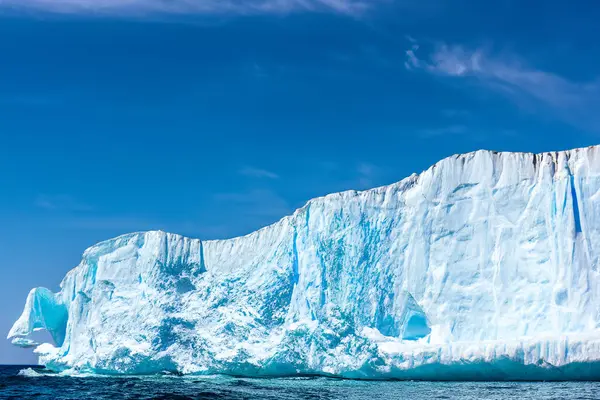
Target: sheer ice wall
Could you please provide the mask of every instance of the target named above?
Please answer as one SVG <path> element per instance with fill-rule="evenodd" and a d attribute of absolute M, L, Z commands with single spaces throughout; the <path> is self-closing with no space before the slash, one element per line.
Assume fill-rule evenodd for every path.
<path fill-rule="evenodd" d="M 157 231 L 129 234 L 93 246 L 85 252 L 80 265 L 67 274 L 57 295 L 41 287 L 30 292 L 24 311 L 8 335 L 16 345 L 35 346 L 28 337 L 35 329 L 48 329 L 56 343 L 37 346 L 41 361 L 51 369 L 103 373 L 153 373 L 167 370 L 188 373 L 226 373 L 248 375 L 325 374 L 357 378 L 510 379 L 535 379 L 600 378 L 600 303 L 598 261 L 600 250 L 600 148 L 590 148 L 543 154 L 476 152 L 447 158 L 423 172 L 395 184 L 361 192 L 349 191 L 311 200 L 291 216 L 247 236 L 221 241 L 202 241 Z"/>

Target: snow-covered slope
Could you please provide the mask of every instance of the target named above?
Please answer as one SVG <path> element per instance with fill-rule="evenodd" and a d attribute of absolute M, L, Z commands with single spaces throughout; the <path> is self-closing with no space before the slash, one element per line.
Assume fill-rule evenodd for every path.
<path fill-rule="evenodd" d="M 361 192 L 350 191 L 313 199 L 291 216 L 247 236 L 221 241 L 202 241 L 157 231 L 131 234 L 97 244 L 85 252 L 81 264 L 67 274 L 57 295 L 42 287 L 31 291 L 23 313 L 8 335 L 17 345 L 32 346 L 31 331 L 41 328 L 48 330 L 56 343 L 37 346 L 41 362 L 55 370 L 137 374 L 167 371 L 253 375 L 323 374 L 357 378 L 505 379 L 535 379 L 600 378 L 600 147 L 534 155 L 480 151 L 445 159 L 427 170 L 395 184 Z"/>

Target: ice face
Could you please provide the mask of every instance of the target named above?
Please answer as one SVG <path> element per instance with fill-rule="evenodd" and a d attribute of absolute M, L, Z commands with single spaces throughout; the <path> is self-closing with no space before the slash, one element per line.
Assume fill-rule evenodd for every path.
<path fill-rule="evenodd" d="M 47 329 L 56 343 L 39 345 L 40 362 L 57 371 L 136 374 L 175 371 L 183 373 L 256 375 L 322 374 L 356 378 L 501 379 L 535 379 L 600 378 L 600 277 L 598 260 L 600 249 L 600 147 L 541 154 L 478 152 L 447 158 L 425 171 L 394 184 L 362 192 L 349 191 L 311 200 L 291 216 L 247 236 L 221 241 L 203 241 L 157 231 L 130 234 L 97 244 L 85 251 L 81 263 L 66 275 L 57 294 L 42 288 L 31 291 L 24 312 L 8 335 L 19 345 L 32 345 L 27 337 L 36 329 Z"/>

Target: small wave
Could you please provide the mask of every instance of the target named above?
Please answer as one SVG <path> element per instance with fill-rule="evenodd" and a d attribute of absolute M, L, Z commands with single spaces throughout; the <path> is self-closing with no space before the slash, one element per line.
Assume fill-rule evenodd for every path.
<path fill-rule="evenodd" d="M 23 369 L 18 372 L 18 376 L 29 377 L 41 377 L 45 375 L 43 374 L 38 372 L 31 368 L 25 368 L 27 369 Z"/>

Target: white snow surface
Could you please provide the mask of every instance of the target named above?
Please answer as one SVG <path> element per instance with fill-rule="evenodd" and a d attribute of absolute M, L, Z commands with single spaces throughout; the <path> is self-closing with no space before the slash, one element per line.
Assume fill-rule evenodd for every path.
<path fill-rule="evenodd" d="M 231 374 L 253 376 L 316 374 L 354 378 L 495 379 L 600 379 L 600 146 L 576 150 L 538 154 L 479 151 L 447 158 L 423 172 L 391 185 L 364 191 L 348 191 L 314 199 L 290 216 L 246 236 L 228 240 L 204 241 L 158 231 L 128 234 L 87 248 L 80 264 L 65 276 L 58 294 L 41 287 L 30 291 L 23 313 L 8 334 L 16 345 L 31 346 L 30 333 L 41 328 L 49 331 L 55 342 L 42 344 L 36 350 L 42 363 L 52 370 L 78 373 L 143 374 L 167 371 L 189 374 Z"/>

